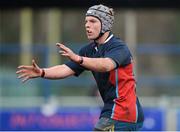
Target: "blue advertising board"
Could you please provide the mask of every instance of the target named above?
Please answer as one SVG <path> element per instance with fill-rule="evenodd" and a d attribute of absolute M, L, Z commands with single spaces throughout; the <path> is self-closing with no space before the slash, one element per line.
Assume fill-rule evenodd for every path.
<path fill-rule="evenodd" d="M 98 119 L 99 118 L 100 110 L 99 108 L 95 108 L 79 107 L 78 108 L 72 107 L 67 107 L 69 108 L 62 107 L 64 108 L 59 108 L 54 114 L 48 115 L 43 114 L 42 110 L 39 108 L 27 108 L 5 109 L 1 109 L 0 112 L 0 130 L 34 130 L 38 131 L 45 130 L 59 130 L 72 131 L 70 130 L 79 131 L 77 130 L 86 131 L 92 131 L 94 126 Z M 144 124 L 142 130 L 145 131 L 161 131 L 165 130 L 164 126 L 165 122 L 165 111 L 164 109 L 156 108 L 144 108 L 145 119 Z"/>
<path fill-rule="evenodd" d="M 180 110 L 178 110 L 177 113 L 177 131 L 180 131 Z"/>
<path fill-rule="evenodd" d="M 59 111 L 54 114 L 49 116 L 42 114 L 41 110 L 37 108 L 31 109 L 25 109 L 1 110 L 0 114 L 1 122 L 0 130 L 70 130 L 84 130 L 84 131 L 88 130 L 92 130 L 95 123 L 98 119 L 99 115 L 99 110 L 95 109 L 83 108 L 62 108 L 58 110 Z"/>
<path fill-rule="evenodd" d="M 156 108 L 152 107 L 154 108 L 144 108 L 144 112 L 145 118 L 143 126 L 144 127 L 140 130 L 145 131 L 164 131 L 165 129 L 165 118 L 166 114 L 165 113 L 165 109 L 160 108 Z"/>

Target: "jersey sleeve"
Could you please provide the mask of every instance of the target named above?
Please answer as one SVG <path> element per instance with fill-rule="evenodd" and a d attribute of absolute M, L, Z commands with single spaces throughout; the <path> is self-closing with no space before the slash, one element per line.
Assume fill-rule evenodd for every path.
<path fill-rule="evenodd" d="M 121 43 L 123 44 L 119 43 L 111 43 L 111 44 L 108 48 L 106 54 L 105 52 L 105 57 L 111 58 L 115 63 L 115 67 L 118 68 L 120 65 L 123 66 L 130 63 L 131 61 L 131 54 L 127 46 L 125 45 L 127 44 Z"/>
<path fill-rule="evenodd" d="M 68 62 L 64 64 L 66 65 L 75 72 L 75 76 L 79 76 L 84 70 L 87 70 L 85 68 L 78 64 L 72 61 L 68 61 Z M 79 52 L 80 57 L 81 56 L 84 56 L 85 52 L 85 50 L 83 47 Z"/>

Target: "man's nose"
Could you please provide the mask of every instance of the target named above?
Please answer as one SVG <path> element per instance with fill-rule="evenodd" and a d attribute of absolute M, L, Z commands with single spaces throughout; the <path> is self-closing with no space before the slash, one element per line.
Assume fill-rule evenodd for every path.
<path fill-rule="evenodd" d="M 90 26 L 89 22 L 86 22 L 85 27 L 87 28 L 91 27 Z"/>

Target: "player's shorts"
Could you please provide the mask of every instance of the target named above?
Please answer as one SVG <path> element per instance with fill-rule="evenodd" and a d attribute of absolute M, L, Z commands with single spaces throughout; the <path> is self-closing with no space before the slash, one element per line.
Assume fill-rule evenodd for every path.
<path fill-rule="evenodd" d="M 137 131 L 142 127 L 143 123 L 132 123 L 117 121 L 110 118 L 102 117 L 101 117 L 95 126 L 94 131 L 112 131 L 110 132 L 115 131 Z"/>

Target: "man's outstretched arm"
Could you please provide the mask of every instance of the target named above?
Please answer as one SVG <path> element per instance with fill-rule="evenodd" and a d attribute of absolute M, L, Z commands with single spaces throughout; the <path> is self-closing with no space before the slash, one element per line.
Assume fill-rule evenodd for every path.
<path fill-rule="evenodd" d="M 95 58 L 83 57 L 76 54 L 70 49 L 64 45 L 60 43 L 57 43 L 57 45 L 60 49 L 60 51 L 59 51 L 61 55 L 67 57 L 71 60 L 82 65 L 84 67 L 90 70 L 98 72 L 107 72 L 113 70 L 116 66 L 115 62 L 110 58 Z"/>
<path fill-rule="evenodd" d="M 22 65 L 18 67 L 18 71 L 16 73 L 18 74 L 18 78 L 23 80 L 21 81 L 24 82 L 25 82 L 30 79 L 41 77 L 49 79 L 60 79 L 65 78 L 74 74 L 74 71 L 73 71 L 67 66 L 63 64 L 64 65 L 59 65 L 47 68 L 39 68 L 39 67 L 33 59 L 32 61 L 32 65 L 28 66 L 26 65 Z"/>

